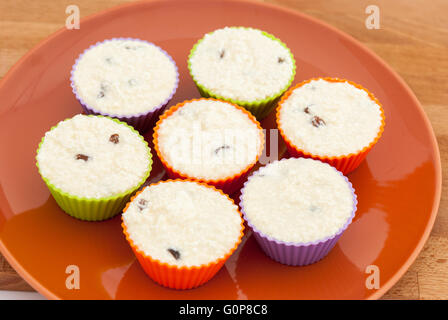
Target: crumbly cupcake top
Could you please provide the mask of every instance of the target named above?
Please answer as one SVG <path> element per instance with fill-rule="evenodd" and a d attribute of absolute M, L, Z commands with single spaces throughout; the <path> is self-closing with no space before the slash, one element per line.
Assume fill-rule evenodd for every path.
<path fill-rule="evenodd" d="M 248 114 L 228 103 L 220 101 L 204 99 L 188 102 L 162 121 L 159 125 L 158 134 L 158 146 L 163 159 L 176 170 L 190 177 L 199 179 L 212 180 L 228 177 L 239 173 L 256 160 L 263 143 L 263 132 L 251 119 Z"/>
<path fill-rule="evenodd" d="M 53 129 L 46 133 L 37 155 L 37 159 L 42 176 L 55 186 L 70 195 L 87 198 L 102 198 L 119 194 L 137 186 L 149 171 L 150 162 L 149 149 L 142 137 L 127 126 L 104 117 L 77 115 L 72 118 L 61 122 Z"/>
<path fill-rule="evenodd" d="M 139 249 L 152 258 L 175 266 L 198 266 L 212 262 L 225 256 L 236 244 L 240 236 L 242 219 L 239 214 L 237 206 L 225 196 L 216 190 L 188 181 L 168 181 L 145 188 L 131 203 L 123 216 L 123 220 L 130 238 Z"/>
<path fill-rule="evenodd" d="M 316 160 L 301 158 L 291 158 L 286 160 L 277 161 L 261 168 L 251 176 L 242 191 L 242 206 L 248 220 L 262 233 L 280 241 L 301 243 L 317 241 L 336 234 L 344 225 L 352 214 L 354 204 L 352 191 L 348 183 L 342 175 L 331 166 Z"/>
<path fill-rule="evenodd" d="M 354 86 L 347 82 L 332 82 L 321 79 L 313 80 L 294 90 L 292 94 L 283 102 L 278 119 L 280 126 L 284 133 L 297 148 L 319 156 L 339 156 L 357 152 L 372 143 L 378 134 L 382 122 L 380 106 L 370 98 L 367 92 Z"/>
<path fill-rule="evenodd" d="M 278 41 L 272 39 L 259 30 L 249 28 L 227 27 L 205 35 L 201 42 L 199 43 L 190 59 L 190 70 L 194 79 L 213 93 L 228 99 L 243 101 L 250 101 L 261 100 L 278 94 L 285 88 L 291 79 L 295 65 L 289 50 Z"/>
<path fill-rule="evenodd" d="M 173 61 L 158 47 L 147 42 L 134 39 L 112 39 L 103 42 L 87 50 L 79 59 L 73 73 L 73 84 L 78 95 L 87 105 L 99 111 L 115 115 L 132 115 L 149 111 L 163 103 L 172 93 L 176 85 L 177 75 L 177 69 Z"/>

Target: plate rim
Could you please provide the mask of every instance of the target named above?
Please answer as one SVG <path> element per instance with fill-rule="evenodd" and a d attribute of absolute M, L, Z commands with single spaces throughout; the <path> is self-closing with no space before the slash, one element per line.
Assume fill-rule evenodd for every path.
<path fill-rule="evenodd" d="M 440 152 L 436 136 L 430 121 L 417 97 L 400 75 L 372 50 L 351 35 L 323 21 L 296 10 L 275 4 L 262 2 L 258 0 L 211 0 L 215 2 L 230 3 L 247 3 L 253 5 L 281 11 L 301 18 L 323 27 L 332 33 L 336 34 L 352 43 L 354 43 L 367 55 L 378 63 L 394 77 L 404 89 L 417 106 L 417 109 L 425 125 L 429 132 L 435 158 L 435 187 L 434 200 L 431 214 L 424 231 L 412 252 L 406 260 L 390 278 L 390 279 L 365 299 L 369 300 L 373 300 L 381 298 L 386 292 L 396 284 L 414 262 L 420 253 L 428 239 L 433 228 L 435 220 L 437 216 L 440 205 L 442 185 L 442 172 Z M 0 238 L 0 252 L 7 261 L 21 277 L 24 280 L 33 288 L 47 298 L 56 300 L 63 299 L 44 287 L 44 286 L 19 264 Z M 14 64 L 6 73 L 0 81 L 0 90 L 15 71 L 26 59 L 37 51 L 46 44 L 65 32 L 70 31 L 64 26 L 43 39 L 20 58 Z M 90 21 L 98 17 L 122 10 L 128 7 L 140 6 L 142 5 L 149 6 L 158 3 L 177 2 L 186 0 L 147 0 L 121 4 L 89 15 L 81 19 L 80 23 Z M 198 2 L 208 0 L 188 0 Z"/>

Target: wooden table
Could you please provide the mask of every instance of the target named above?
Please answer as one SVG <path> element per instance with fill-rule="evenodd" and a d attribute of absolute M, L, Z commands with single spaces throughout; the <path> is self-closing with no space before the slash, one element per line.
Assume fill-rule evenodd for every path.
<path fill-rule="evenodd" d="M 443 169 L 443 187 L 448 189 L 448 20 L 446 16 L 448 9 L 448 0 L 434 0 L 430 2 L 422 0 L 266 0 L 265 1 L 296 9 L 322 20 L 353 36 L 373 50 L 401 75 L 418 97 L 432 123 L 439 144 Z M 47 36 L 64 26 L 66 17 L 65 10 L 68 5 L 75 4 L 80 8 L 81 18 L 127 1 L 123 0 L 41 0 L 37 1 L 21 0 L 0 0 L 0 78 L 4 76 L 10 67 L 23 55 Z M 428 241 L 416 261 L 405 275 L 383 298 L 388 299 L 448 299 L 448 194 L 443 192 L 439 212 L 434 228 Z M 0 255 L 0 290 L 33 290 L 27 283 L 23 281 Z M 365 28 L 366 7 L 373 4 L 380 8 L 380 30 Z"/>

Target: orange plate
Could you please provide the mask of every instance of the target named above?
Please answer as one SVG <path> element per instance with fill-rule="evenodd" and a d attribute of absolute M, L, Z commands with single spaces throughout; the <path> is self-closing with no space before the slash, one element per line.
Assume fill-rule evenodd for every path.
<path fill-rule="evenodd" d="M 389 67 L 370 51 L 348 36 L 329 26 L 302 14 L 268 4 L 229 0 L 180 0 L 142 2 L 120 6 L 82 20 L 80 30 L 62 30 L 54 34 L 23 57 L 7 74 L 0 85 L 0 250 L 14 268 L 37 290 L 49 298 L 81 299 L 90 298 L 200 299 L 205 298 L 227 299 L 378 298 L 388 290 L 404 273 L 417 256 L 430 232 L 438 209 L 441 189 L 441 172 L 439 152 L 431 126 L 416 98 L 404 82 Z M 319 263 L 304 267 L 290 267 L 274 262 L 263 254 L 252 237 L 248 238 L 215 277 L 203 287 L 186 291 L 166 289 L 156 284 L 147 277 L 134 256 L 122 233 L 119 216 L 107 221 L 96 223 L 79 221 L 63 213 L 57 206 L 35 168 L 34 157 L 38 143 L 45 132 L 59 121 L 80 112 L 81 108 L 71 91 L 69 80 L 70 69 L 79 53 L 96 41 L 119 36 L 147 39 L 164 48 L 177 62 L 181 76 L 179 89 L 170 105 L 199 96 L 187 69 L 187 56 L 194 43 L 205 33 L 227 25 L 243 25 L 262 29 L 282 39 L 292 50 L 298 66 L 295 82 L 318 76 L 329 76 L 350 79 L 368 88 L 383 104 L 387 121 L 386 131 L 358 169 L 349 175 L 358 195 L 359 203 L 357 216 L 331 253 Z M 65 285 L 67 265 L 77 265 L 80 269 L 80 290 L 68 290 Z M 370 264 L 380 268 L 380 289 L 366 289 L 366 270 Z M 155 161 L 151 179 L 156 180 L 161 176 L 161 165 Z M 273 128 L 274 112 L 262 123 L 265 128 Z M 151 141 L 151 132 L 145 136 Z"/>

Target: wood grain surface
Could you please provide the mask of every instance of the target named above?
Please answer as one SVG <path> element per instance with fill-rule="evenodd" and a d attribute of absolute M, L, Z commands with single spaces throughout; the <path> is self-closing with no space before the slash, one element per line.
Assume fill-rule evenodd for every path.
<path fill-rule="evenodd" d="M 448 1 L 444 0 L 313 0 L 266 0 L 264 1 L 295 9 L 324 21 L 351 35 L 374 51 L 401 75 L 417 96 L 430 120 L 436 134 L 440 150 L 443 169 L 443 188 L 440 207 L 433 231 L 423 250 L 413 265 L 398 283 L 385 295 L 382 299 L 448 299 L 448 195 L 445 191 L 448 186 L 448 20 L 446 16 L 448 9 Z M 80 8 L 81 18 L 86 16 L 128 1 L 118 0 L 0 0 L 0 79 L 15 62 L 43 39 L 64 26 L 66 17 L 65 10 L 68 5 L 75 4 Z M 30 286 L 23 281 L 0 255 L 0 289 L 11 290 L 33 290 Z M 369 30 L 365 27 L 366 7 L 373 4 L 380 8 L 380 30 Z"/>

